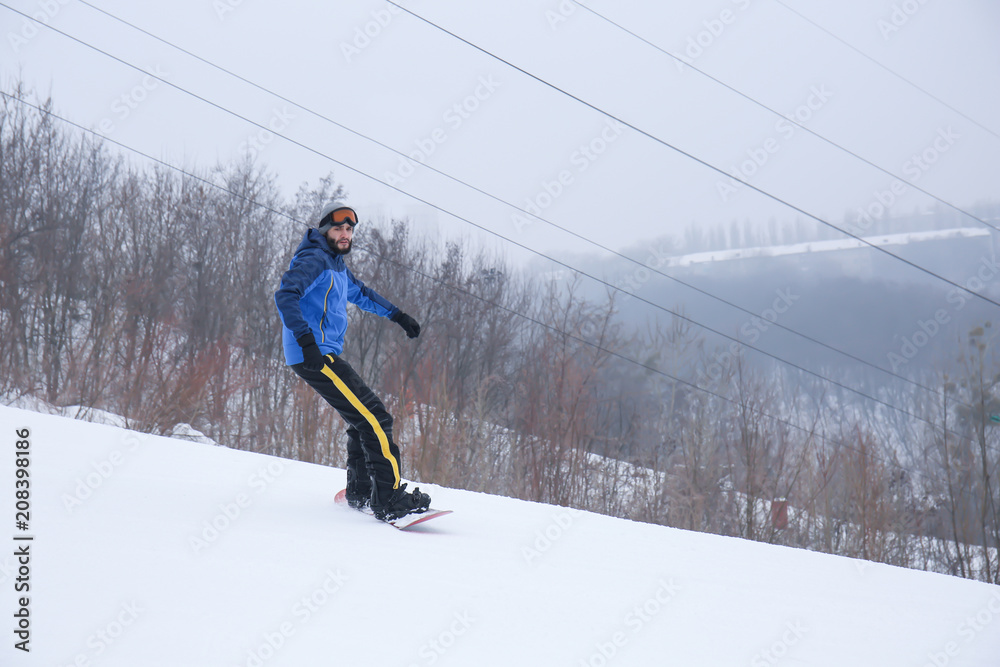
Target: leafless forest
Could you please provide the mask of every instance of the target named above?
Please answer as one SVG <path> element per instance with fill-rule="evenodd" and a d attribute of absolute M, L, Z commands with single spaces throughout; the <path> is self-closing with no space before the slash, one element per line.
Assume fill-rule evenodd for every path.
<path fill-rule="evenodd" d="M 344 354 L 388 402 L 409 479 L 547 502 L 681 528 L 799 547 L 1000 583 L 1000 446 L 991 416 L 1000 414 L 992 333 L 988 322 L 954 345 L 962 376 L 928 378 L 936 393 L 894 390 L 881 395 L 923 421 L 846 404 L 814 380 L 758 371 L 733 354 L 722 358 L 683 320 L 658 330 L 630 331 L 616 316 L 616 295 L 599 302 L 583 298 L 577 281 L 542 282 L 485 253 L 419 236 L 406 221 L 362 221 L 350 263 L 356 275 L 422 322 L 423 334 L 412 342 L 385 320 L 355 310 Z M 344 427 L 338 416 L 283 364 L 273 293 L 313 208 L 339 194 L 332 176 L 302 189 L 288 202 L 262 167 L 244 162 L 193 174 L 127 159 L 46 113 L 4 96 L 0 115 L 0 391 L 9 400 L 31 394 L 56 405 L 100 408 L 124 416 L 135 430 L 168 434 L 187 423 L 225 446 L 329 465 L 343 465 Z"/>

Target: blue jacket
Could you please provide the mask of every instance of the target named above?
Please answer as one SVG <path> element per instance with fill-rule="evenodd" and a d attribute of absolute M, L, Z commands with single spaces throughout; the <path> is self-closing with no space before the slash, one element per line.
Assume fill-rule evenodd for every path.
<path fill-rule="evenodd" d="M 348 301 L 367 311 L 389 318 L 398 313 L 398 308 L 354 277 L 344 262 L 343 256 L 335 254 L 330 248 L 325 237 L 315 228 L 309 228 L 295 252 L 288 269 L 282 277 L 279 289 L 275 292 L 275 301 L 283 327 L 282 339 L 286 363 L 290 365 L 303 362 L 303 353 L 296 340 L 308 333 L 312 333 L 322 354 L 341 354 L 348 322 L 346 308 Z"/>

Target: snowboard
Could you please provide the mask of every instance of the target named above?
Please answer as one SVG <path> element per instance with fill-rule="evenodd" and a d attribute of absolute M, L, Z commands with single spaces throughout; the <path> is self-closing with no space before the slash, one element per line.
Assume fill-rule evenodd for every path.
<path fill-rule="evenodd" d="M 439 517 L 444 516 L 453 512 L 452 510 L 439 510 L 431 508 L 422 513 L 409 514 L 394 520 L 383 522 L 393 526 L 400 530 L 405 530 Z M 336 494 L 334 498 L 335 503 L 347 506 L 346 489 L 343 489 Z M 366 507 L 359 511 L 374 517 L 370 508 Z"/>

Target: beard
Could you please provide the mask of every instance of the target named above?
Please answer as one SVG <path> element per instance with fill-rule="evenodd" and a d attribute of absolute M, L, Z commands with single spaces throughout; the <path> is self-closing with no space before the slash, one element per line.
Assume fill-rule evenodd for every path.
<path fill-rule="evenodd" d="M 341 246 L 337 243 L 332 242 L 328 240 L 328 244 L 331 249 L 335 254 L 340 255 L 345 255 L 349 254 L 353 246 L 353 241 L 350 239 L 345 247 Z"/>

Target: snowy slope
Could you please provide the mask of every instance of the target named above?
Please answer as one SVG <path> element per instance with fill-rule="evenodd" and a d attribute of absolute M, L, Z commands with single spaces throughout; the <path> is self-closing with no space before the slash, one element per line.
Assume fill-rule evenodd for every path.
<path fill-rule="evenodd" d="M 990 238 L 990 230 L 978 228 L 956 228 L 952 229 L 877 235 L 867 237 L 862 240 L 852 238 L 806 242 L 776 246 L 752 247 L 700 252 L 669 258 L 662 263 L 666 267 L 685 267 L 708 262 L 716 262 L 743 259 L 768 258 L 811 253 L 832 252 L 865 248 L 870 244 L 876 247 L 898 246 L 931 241 L 939 241 L 968 238 Z"/>
<path fill-rule="evenodd" d="M 0 611 L 5 617 L 0 665 L 242 666 L 383 665 L 830 665 L 990 666 L 1000 665 L 1000 589 L 983 584 L 808 552 L 637 523 L 543 505 L 425 485 L 437 505 L 457 512 L 408 534 L 331 503 L 334 492 L 344 484 L 343 471 L 197 443 L 143 435 L 117 428 L 0 406 L 3 441 L 0 494 L 6 545 L 0 553 Z M 15 650 L 11 618 L 17 609 L 15 536 L 34 535 L 30 548 L 30 654 Z M 17 428 L 30 429 L 31 529 L 23 533 L 14 527 L 14 452 Z"/>

